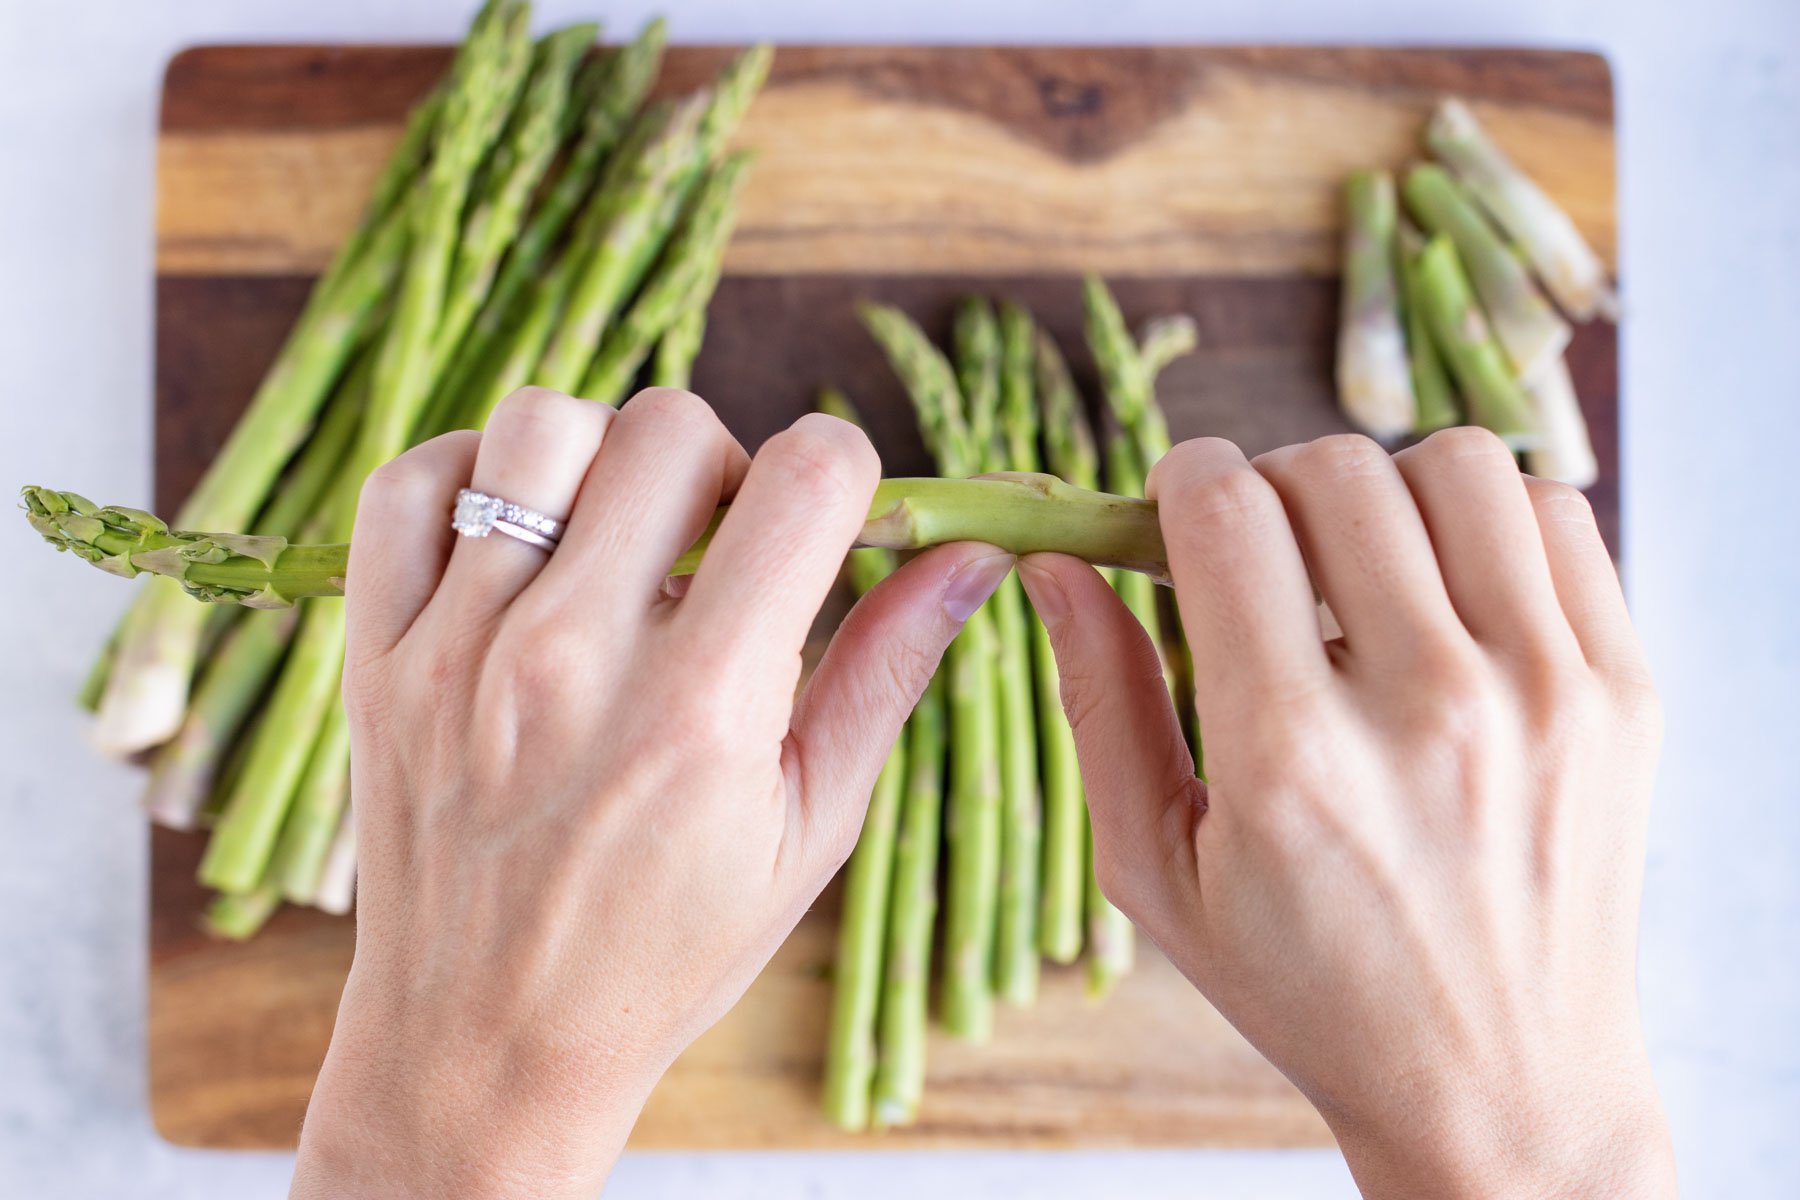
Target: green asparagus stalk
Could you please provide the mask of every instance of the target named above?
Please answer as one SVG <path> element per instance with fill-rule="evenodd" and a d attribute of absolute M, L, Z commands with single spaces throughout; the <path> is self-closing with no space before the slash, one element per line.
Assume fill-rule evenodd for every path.
<path fill-rule="evenodd" d="M 1039 929 L 1040 950 L 1052 961 L 1063 964 L 1074 962 L 1081 952 L 1088 830 L 1085 796 L 1072 730 L 1061 702 L 1060 680 L 1045 626 L 1034 618 L 1037 708 L 1043 759 L 1044 847 Z M 1079 443 L 1086 430 L 1074 384 L 1048 336 L 1032 329 L 1030 318 L 1015 308 L 1002 311 L 1008 362 L 1007 432 L 1021 431 L 1030 417 L 1019 411 L 1017 396 L 1032 383 L 1040 401 L 1044 431 L 1059 446 L 1052 460 L 1065 469 L 1084 457 Z M 1012 445 L 1014 464 L 1025 470 L 1038 459 L 1035 435 L 1027 442 Z M 1020 384 L 1017 374 L 1022 370 L 1032 373 L 1030 383 Z M 1020 338 L 1025 339 L 1023 364 L 1017 361 Z"/>
<path fill-rule="evenodd" d="M 684 389 L 691 388 L 693 366 L 702 347 L 706 324 L 706 302 L 689 302 L 665 332 L 658 343 L 652 367 L 651 380 L 654 386 Z"/>
<path fill-rule="evenodd" d="M 895 848 L 906 777 L 905 740 L 893 747 L 873 788 L 862 829 L 846 870 L 843 906 L 839 926 L 832 1013 L 825 1069 L 824 1112 L 834 1124 L 853 1131 L 869 1125 L 876 1064 L 876 1035 Z M 852 579 L 860 595 L 896 566 L 892 551 L 861 550 L 852 555 Z"/>
<path fill-rule="evenodd" d="M 574 271 L 572 258 L 547 280 L 542 276 L 554 250 L 601 175 L 603 161 L 619 144 L 659 69 L 666 38 L 666 25 L 660 18 L 648 24 L 636 40 L 607 56 L 593 71 L 584 75 L 580 132 L 562 167 L 540 199 L 502 266 L 488 298 L 445 371 L 424 425 L 443 430 L 465 421 L 479 427 L 494 401 L 513 385 L 527 377 L 552 329 Z M 503 367 L 502 342 L 522 342 L 531 349 Z M 570 244 L 584 246 L 591 237 L 577 231 Z M 620 159 L 628 160 L 642 149 L 640 142 L 629 154 L 621 147 Z M 512 337 L 515 326 L 542 332 Z M 638 121 L 635 127 L 642 130 L 654 122 Z"/>
<path fill-rule="evenodd" d="M 1472 199 L 1447 171 L 1434 164 L 1419 164 L 1408 172 L 1405 184 L 1406 202 L 1429 233 L 1449 236 L 1468 271 L 1500 345 L 1504 348 L 1521 380 L 1531 381 L 1566 350 L 1572 331 L 1538 289 L 1524 263 L 1504 241 Z"/>
<path fill-rule="evenodd" d="M 975 479 L 895 478 L 879 483 L 858 544 L 897 550 L 917 550 L 954 541 L 982 541 L 1017 555 L 1044 552 L 1070 554 L 1101 566 L 1141 572 L 1166 585 L 1169 568 L 1153 503 L 1081 489 L 1049 475 L 1017 473 Z M 28 521 L 56 549 L 68 551 L 110 573 L 128 578 L 146 572 L 178 579 L 195 599 L 281 609 L 301 597 L 342 595 L 348 544 L 292 544 L 281 537 L 172 531 L 153 515 L 129 508 L 102 508 L 74 493 L 29 486 L 21 494 Z M 693 573 L 727 508 L 720 508 L 702 537 L 675 563 L 675 574 Z"/>
<path fill-rule="evenodd" d="M 331 289 L 317 289 L 229 439 L 177 516 L 181 526 L 232 528 L 250 523 L 279 473 L 309 432 L 316 414 L 394 281 L 407 239 L 405 207 L 386 216 L 363 253 Z M 120 625 L 112 673 L 98 706 L 94 741 L 109 753 L 132 754 L 168 739 L 180 724 L 204 631 L 204 619 L 169 586 L 157 586 L 142 591 Z"/>
<path fill-rule="evenodd" d="M 177 736 L 157 750 L 144 797 L 145 812 L 156 823 L 176 830 L 193 828 L 212 789 L 219 765 L 278 668 L 297 623 L 297 609 L 239 621 L 228 630 L 202 675 Z"/>
<path fill-rule="evenodd" d="M 433 367 L 427 390 L 444 376 L 456 351 L 490 291 L 503 258 L 525 224 L 527 206 L 560 144 L 572 78 L 580 59 L 596 38 L 599 26 L 587 22 L 556 31 L 540 41 L 528 82 L 519 105 L 486 166 L 480 192 L 472 198 L 455 251 L 454 265 L 439 319 L 431 334 Z"/>
<path fill-rule="evenodd" d="M 970 617 L 946 654 L 952 745 L 949 824 L 950 858 L 941 1015 L 946 1028 L 958 1037 L 982 1042 L 992 1035 L 994 955 L 998 921 L 1002 824 L 1002 780 L 999 767 L 1000 719 L 996 689 L 997 637 L 990 612 L 984 607 Z M 925 439 L 947 475 L 969 475 L 981 470 L 985 452 L 973 437 L 970 417 L 950 363 L 908 317 L 890 306 L 864 305 L 859 312 L 910 394 Z"/>
<path fill-rule="evenodd" d="M 1365 170 L 1351 173 L 1345 185 L 1344 263 L 1336 371 L 1340 407 L 1355 426 L 1372 437 L 1389 442 L 1409 432 L 1416 422 L 1416 408 L 1401 323 L 1395 236 L 1397 213 L 1393 177 L 1386 171 Z"/>
<path fill-rule="evenodd" d="M 1029 607 L 1016 576 L 1009 576 L 996 590 L 987 607 L 992 616 L 995 645 L 995 678 L 1000 727 L 999 744 L 1001 790 L 1000 871 L 994 971 L 995 987 L 1000 997 L 1018 1006 L 1035 1001 L 1039 972 L 1037 932 L 1043 817 L 1039 781 Z M 953 331 L 960 387 L 965 401 L 972 442 L 982 455 L 980 468 L 1001 472 L 1012 468 L 1002 436 L 1003 342 L 999 320 L 986 300 L 970 296 L 959 305 Z"/>
<path fill-rule="evenodd" d="M 1559 359 L 1548 367 L 1529 389 L 1541 438 L 1537 446 L 1526 453 L 1526 469 L 1532 475 L 1561 482 L 1583 489 L 1590 487 L 1598 480 L 1599 470 L 1587 427 L 1566 361 Z"/>
<path fill-rule="evenodd" d="M 1413 433 L 1424 434 L 1460 424 L 1461 415 L 1454 388 L 1441 353 L 1431 333 L 1424 306 L 1417 259 L 1425 246 L 1424 237 L 1409 223 L 1402 221 L 1399 226 L 1397 245 L 1399 260 L 1398 275 L 1400 280 L 1407 349 L 1416 410 Z"/>
<path fill-rule="evenodd" d="M 1521 249 L 1558 304 L 1574 319 L 1585 322 L 1596 316 L 1616 318 L 1616 302 L 1603 263 L 1576 228 L 1571 218 L 1488 137 L 1468 107 L 1457 99 L 1442 100 L 1426 130 L 1425 141 L 1431 152 L 1444 162 Z"/>
<path fill-rule="evenodd" d="M 1040 384 L 1045 400 L 1045 440 L 1050 468 L 1075 486 L 1096 486 L 1099 474 L 1099 455 L 1092 430 L 1079 404 L 1078 396 L 1060 351 L 1047 335 L 1039 335 L 1037 360 Z M 1092 867 L 1092 835 L 1089 827 L 1084 843 L 1084 888 L 1089 960 L 1088 983 L 1090 994 L 1099 994 L 1130 970 L 1136 943 L 1130 921 L 1101 893 Z"/>
<path fill-rule="evenodd" d="M 895 850 L 879 1016 L 877 1067 L 873 1088 L 873 1123 L 878 1127 L 906 1126 L 916 1118 L 924 1089 L 933 932 L 938 906 L 938 859 L 944 795 L 943 774 L 946 754 L 944 684 L 940 675 L 927 686 L 906 728 L 906 783 Z"/>
<path fill-rule="evenodd" d="M 505 0 L 489 0 L 452 64 L 443 110 L 434 131 L 432 160 L 415 201 L 406 265 L 393 313 L 374 366 L 374 387 L 349 461 L 315 525 L 325 538 L 347 540 L 362 482 L 367 473 L 408 447 L 432 385 L 434 331 L 443 314 L 464 208 L 478 170 L 499 132 L 530 59 L 525 6 Z M 201 882 L 225 892 L 246 892 L 262 881 L 311 748 L 291 731 L 319 729 L 338 692 L 345 638 L 343 610 L 336 606 L 312 606 L 302 615 L 295 641 L 269 702 L 270 718 L 252 748 L 236 790 L 229 799 L 200 865 Z"/>
<path fill-rule="evenodd" d="M 534 379 L 543 386 L 566 392 L 577 392 L 608 322 L 640 282 L 668 238 L 702 172 L 716 156 L 765 79 L 772 53 L 766 45 L 747 50 L 724 69 L 710 92 L 701 92 L 679 110 L 657 145 L 642 158 L 644 172 L 599 199 L 606 222 L 571 289 L 568 305 L 536 368 Z"/>
<path fill-rule="evenodd" d="M 315 902 L 325 862 L 347 804 L 349 791 L 350 734 L 346 710 L 342 704 L 331 705 L 297 788 L 288 818 L 282 829 L 273 860 L 271 875 L 285 899 L 301 905 Z"/>
<path fill-rule="evenodd" d="M 1531 407 L 1509 360 L 1484 316 L 1452 241 L 1445 235 L 1436 235 L 1427 244 L 1416 262 L 1421 305 L 1434 338 L 1468 406 L 1470 419 L 1496 433 L 1515 449 L 1529 449 L 1540 440 Z"/>
<path fill-rule="evenodd" d="M 735 221 L 736 203 L 751 157 L 741 151 L 726 158 L 695 193 L 682 226 L 674 234 L 660 264 L 621 319 L 608 328 L 577 394 L 612 406 L 622 402 L 645 358 L 685 310 L 703 309 L 718 281 L 724 252 Z"/>
<path fill-rule="evenodd" d="M 267 922 L 279 907 L 281 899 L 279 888 L 272 883 L 263 883 L 246 892 L 219 894 L 209 905 L 204 917 L 205 927 L 213 936 L 232 941 L 245 941 L 254 936 Z"/>

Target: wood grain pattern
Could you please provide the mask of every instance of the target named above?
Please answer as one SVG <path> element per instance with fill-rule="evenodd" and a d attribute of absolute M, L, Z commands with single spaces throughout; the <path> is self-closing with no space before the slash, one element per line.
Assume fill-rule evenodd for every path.
<path fill-rule="evenodd" d="M 1254 451 L 1343 429 L 1331 398 L 1336 180 L 1349 164 L 1405 161 L 1429 102 L 1444 91 L 1465 95 L 1610 257 L 1614 240 L 1610 75 L 1593 55 L 1498 50 L 785 48 L 743 138 L 763 151 L 695 382 L 751 447 L 807 409 L 819 384 L 838 382 L 860 402 L 891 474 L 929 469 L 900 391 L 852 315 L 857 298 L 892 299 L 944 334 L 955 298 L 973 288 L 1019 296 L 1060 337 L 1091 389 L 1073 271 L 1093 267 L 1112 274 L 1128 317 L 1187 310 L 1200 322 L 1202 349 L 1164 376 L 1175 435 L 1222 434 Z M 633 1137 L 636 1147 L 1319 1145 L 1329 1139 L 1313 1111 L 1145 943 L 1142 968 L 1099 1010 L 1082 1001 L 1078 971 L 1051 970 L 1036 1009 L 1004 1013 L 994 1045 L 974 1049 L 934 1035 L 927 1109 L 917 1129 L 876 1139 L 841 1136 L 815 1116 L 836 899 L 828 892 L 734 1012 L 675 1065 Z M 442 48 L 219 47 L 187 51 L 170 65 L 164 97 L 157 244 L 157 504 L 172 510 L 224 436 L 302 301 L 310 276 L 348 225 L 404 110 L 446 60 Z M 287 910 L 249 947 L 211 942 L 197 930 L 199 839 L 159 830 L 153 839 L 150 1037 L 152 1112 L 163 1135 L 185 1145 L 291 1147 L 330 1027 L 353 939 L 349 921 Z M 1617 548 L 1617 345 L 1611 327 L 1581 328 L 1570 356 L 1605 474 L 1592 499 Z M 697 86 L 727 51 L 686 47 L 672 53 L 664 88 Z"/>

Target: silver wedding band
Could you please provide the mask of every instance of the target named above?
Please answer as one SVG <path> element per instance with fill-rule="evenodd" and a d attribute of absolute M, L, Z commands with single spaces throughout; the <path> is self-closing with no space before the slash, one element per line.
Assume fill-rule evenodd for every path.
<path fill-rule="evenodd" d="M 464 537 L 485 537 L 494 532 L 499 532 L 548 552 L 556 550 L 563 528 L 564 522 L 540 512 L 470 488 L 463 488 L 458 492 L 452 515 L 452 528 Z"/>

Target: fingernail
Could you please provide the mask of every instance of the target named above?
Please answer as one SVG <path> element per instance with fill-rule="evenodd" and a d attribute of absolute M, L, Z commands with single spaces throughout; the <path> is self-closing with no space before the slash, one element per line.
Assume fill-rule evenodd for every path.
<path fill-rule="evenodd" d="M 966 621 L 992 594 L 1013 567 L 1016 559 L 1012 554 L 997 552 L 964 564 L 949 579 L 943 595 L 943 606 L 950 617 L 959 624 Z"/>
<path fill-rule="evenodd" d="M 1020 579 L 1039 619 L 1046 625 L 1056 624 L 1068 616 L 1071 610 L 1067 596 L 1054 574 L 1028 559 L 1019 562 Z"/>

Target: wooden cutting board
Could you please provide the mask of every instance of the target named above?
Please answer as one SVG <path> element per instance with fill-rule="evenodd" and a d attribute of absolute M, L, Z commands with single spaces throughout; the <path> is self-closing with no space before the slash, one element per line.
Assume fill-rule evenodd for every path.
<path fill-rule="evenodd" d="M 1561 201 L 1610 263 L 1615 248 L 1612 89 L 1607 63 L 1593 54 L 1537 51 L 1272 48 L 791 48 L 783 49 L 740 138 L 760 151 L 695 382 L 749 447 L 807 410 L 821 383 L 843 384 L 862 407 L 891 474 L 929 471 L 902 394 L 851 313 L 857 297 L 895 300 L 943 335 L 954 298 L 973 288 L 1026 300 L 1093 380 L 1081 343 L 1076 275 L 1091 268 L 1110 277 L 1130 320 L 1180 310 L 1198 319 L 1202 348 L 1164 375 L 1163 397 L 1175 435 L 1222 434 L 1253 452 L 1343 429 L 1329 386 L 1336 308 L 1337 184 L 1352 167 L 1407 162 L 1433 100 L 1448 92 L 1467 97 L 1498 139 Z M 1078 970 L 1050 969 L 1035 1009 L 1002 1012 L 995 1043 L 977 1049 L 934 1034 L 927 1102 L 917 1128 L 873 1138 L 839 1135 L 816 1115 L 836 901 L 828 892 L 737 1008 L 678 1062 L 649 1104 L 632 1142 L 642 1148 L 929 1146 L 1280 1146 L 1328 1144 L 1327 1130 L 1305 1102 L 1144 942 L 1141 968 L 1101 1007 L 1083 1001 Z M 397 135 L 399 118 L 443 68 L 446 48 L 199 47 L 171 62 L 163 90 L 157 228 L 157 505 L 171 512 L 219 445 Z M 216 1147 L 292 1147 L 351 954 L 350 921 L 286 910 L 249 946 L 212 942 L 199 931 L 198 837 L 157 831 L 152 842 L 150 1092 L 156 1127 L 173 1142 Z M 1592 498 L 1614 550 L 1618 539 L 1617 346 L 1610 326 L 1580 329 L 1569 354 L 1604 472 Z M 728 51 L 683 47 L 671 53 L 662 87 L 682 91 L 706 81 Z"/>

